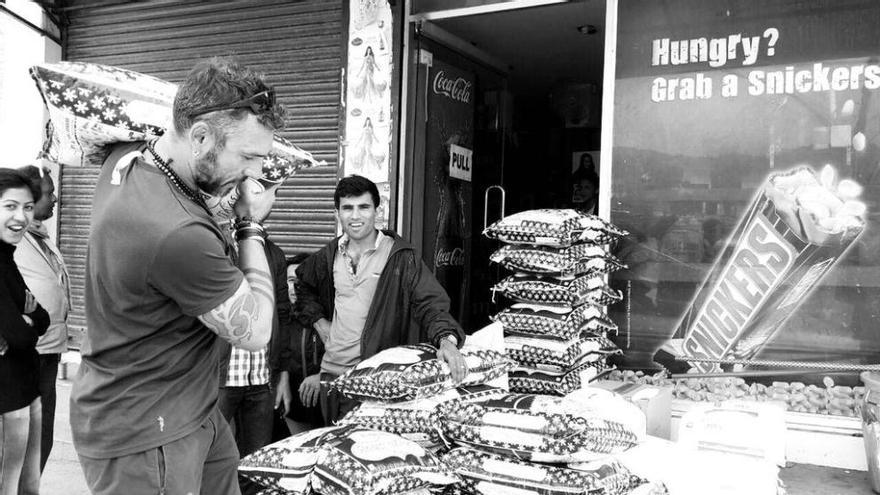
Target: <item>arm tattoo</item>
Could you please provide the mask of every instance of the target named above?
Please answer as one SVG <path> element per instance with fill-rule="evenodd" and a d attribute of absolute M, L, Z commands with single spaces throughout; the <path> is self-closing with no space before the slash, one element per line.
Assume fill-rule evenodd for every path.
<path fill-rule="evenodd" d="M 262 315 L 260 307 L 262 303 L 273 307 L 274 293 L 268 273 L 253 269 L 245 271 L 246 280 L 242 282 L 235 294 L 215 308 L 199 317 L 201 321 L 219 336 L 233 345 L 249 342 L 253 336 L 253 327 Z"/>

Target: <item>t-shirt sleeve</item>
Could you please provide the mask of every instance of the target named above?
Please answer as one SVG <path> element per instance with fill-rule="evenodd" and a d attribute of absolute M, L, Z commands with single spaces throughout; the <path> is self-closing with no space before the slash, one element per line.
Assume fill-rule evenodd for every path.
<path fill-rule="evenodd" d="M 219 233 L 203 223 L 193 222 L 185 225 L 169 233 L 161 243 L 149 271 L 149 280 L 152 286 L 176 302 L 184 313 L 191 316 L 199 316 L 212 310 L 231 297 L 236 291 L 244 278 L 242 273 L 233 263 L 224 248 L 225 244 Z"/>

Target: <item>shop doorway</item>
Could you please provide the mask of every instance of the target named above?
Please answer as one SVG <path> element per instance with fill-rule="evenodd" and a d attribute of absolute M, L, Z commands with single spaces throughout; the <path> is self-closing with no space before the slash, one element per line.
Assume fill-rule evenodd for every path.
<path fill-rule="evenodd" d="M 453 314 L 469 332 L 489 323 L 489 316 L 499 309 L 492 300 L 491 286 L 505 275 L 488 261 L 491 253 L 500 246 L 482 237 L 483 226 L 507 214 L 529 209 L 570 207 L 584 195 L 574 191 L 574 171 L 583 166 L 598 174 L 604 44 L 604 1 L 574 1 L 557 4 L 460 16 L 446 17 L 442 12 L 422 14 L 410 26 L 410 59 L 408 67 L 406 133 L 403 165 L 407 172 L 403 229 L 452 298 Z M 455 167 L 467 166 L 465 173 Z M 594 188 L 598 199 L 598 182 Z"/>

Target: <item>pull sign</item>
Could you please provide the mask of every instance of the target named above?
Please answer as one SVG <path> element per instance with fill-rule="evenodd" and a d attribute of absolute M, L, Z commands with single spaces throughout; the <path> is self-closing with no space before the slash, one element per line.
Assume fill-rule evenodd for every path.
<path fill-rule="evenodd" d="M 472 150 L 452 144 L 450 146 L 450 156 L 449 169 L 450 177 L 470 182 L 472 181 Z"/>

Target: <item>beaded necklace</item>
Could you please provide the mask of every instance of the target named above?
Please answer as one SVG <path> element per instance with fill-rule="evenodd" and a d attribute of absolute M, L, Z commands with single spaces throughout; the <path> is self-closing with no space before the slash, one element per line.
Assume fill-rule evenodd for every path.
<path fill-rule="evenodd" d="M 203 208 L 210 214 L 210 211 L 202 198 L 198 195 L 182 181 L 178 175 L 171 169 L 169 165 L 156 151 L 154 147 L 155 140 L 147 142 L 147 149 L 150 153 L 158 169 L 164 173 L 174 186 L 188 198 Z"/>

